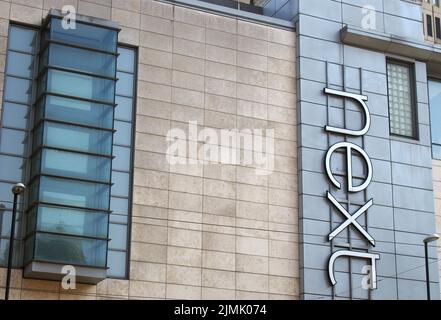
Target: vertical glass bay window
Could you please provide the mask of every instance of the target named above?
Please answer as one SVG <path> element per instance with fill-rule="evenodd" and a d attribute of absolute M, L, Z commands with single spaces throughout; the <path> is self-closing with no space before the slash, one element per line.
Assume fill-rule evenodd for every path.
<path fill-rule="evenodd" d="M 116 79 L 117 41 L 118 29 L 114 26 L 94 24 L 90 21 L 84 22 L 77 20 L 75 29 L 63 29 L 61 17 L 50 14 L 44 27 L 40 48 L 39 70 L 37 80 L 38 86 L 32 134 L 31 162 L 25 248 L 25 275 L 31 276 L 36 275 L 56 278 L 54 266 L 72 265 L 77 266 L 77 277 L 83 282 L 95 283 L 105 278 L 107 270 L 107 257 L 112 171 L 112 160 Z"/>

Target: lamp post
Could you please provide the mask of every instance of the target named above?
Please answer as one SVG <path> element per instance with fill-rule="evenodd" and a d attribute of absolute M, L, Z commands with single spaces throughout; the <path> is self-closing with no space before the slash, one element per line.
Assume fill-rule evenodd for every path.
<path fill-rule="evenodd" d="M 430 285 L 429 265 L 428 246 L 428 244 L 432 242 L 436 241 L 441 237 L 437 234 L 433 234 L 428 236 L 424 239 L 425 253 L 425 257 L 426 277 L 427 296 L 427 300 L 431 300 Z"/>
<path fill-rule="evenodd" d="M 9 294 L 11 275 L 12 264 L 13 254 L 13 245 L 15 230 L 16 213 L 18 196 L 24 192 L 26 188 L 24 184 L 20 183 L 16 183 L 12 188 L 12 192 L 14 196 L 13 205 L 10 236 L 9 247 L 8 259 L 7 272 L 6 282 L 5 295 L 5 300 L 9 300 Z"/>

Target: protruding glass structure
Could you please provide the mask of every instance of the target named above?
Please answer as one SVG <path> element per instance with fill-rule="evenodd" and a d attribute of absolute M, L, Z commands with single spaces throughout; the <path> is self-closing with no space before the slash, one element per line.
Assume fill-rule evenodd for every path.
<path fill-rule="evenodd" d="M 84 282 L 96 283 L 106 277 L 111 191 L 115 102 L 118 29 L 113 26 L 96 24 L 92 21 L 77 20 L 73 29 L 64 28 L 61 16 L 49 14 L 42 32 L 37 80 L 37 91 L 32 134 L 31 163 L 24 257 L 25 275 L 57 279 L 58 269 L 67 264 L 77 266 L 77 276 Z"/>

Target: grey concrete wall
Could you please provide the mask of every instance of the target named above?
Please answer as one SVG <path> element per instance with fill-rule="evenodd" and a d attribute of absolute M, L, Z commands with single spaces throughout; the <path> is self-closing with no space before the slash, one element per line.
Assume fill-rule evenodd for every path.
<path fill-rule="evenodd" d="M 396 0 L 299 0 L 297 61 L 298 67 L 299 179 L 301 279 L 301 295 L 305 299 L 426 299 L 423 239 L 425 235 L 435 231 L 435 223 L 433 193 L 426 66 L 423 62 L 414 61 L 415 65 L 419 139 L 415 140 L 395 137 L 389 134 L 386 59 L 386 54 L 344 45 L 340 42 L 339 33 L 345 24 L 361 27 L 362 7 L 368 5 L 375 6 L 377 29 L 373 32 L 391 34 L 411 40 L 423 41 L 421 10 L 418 4 Z M 333 187 L 325 172 L 324 157 L 328 148 L 339 141 L 349 141 L 359 145 L 369 154 L 373 165 L 373 179 L 366 191 L 349 195 Z M 381 257 L 377 264 L 378 290 L 362 290 L 362 267 L 367 263 L 362 260 L 339 258 L 336 268 L 337 285 L 332 288 L 328 276 L 328 260 L 332 253 L 340 249 L 339 244 L 348 243 L 367 252 L 380 253 Z M 367 95 L 373 125 L 363 138 L 350 138 L 325 132 L 324 125 L 345 126 L 354 129 L 362 127 L 363 120 L 359 108 L 353 104 L 337 98 L 328 98 L 323 92 L 324 87 Z M 328 190 L 341 201 L 348 201 L 346 207 L 351 214 L 373 197 L 374 206 L 357 220 L 376 239 L 376 247 L 371 247 L 353 227 L 347 229 L 331 242 L 327 241 L 329 233 L 340 225 L 345 219 L 330 203 L 325 197 Z M 432 298 L 439 298 L 438 270 L 436 262 L 437 256 L 436 247 L 430 247 L 430 263 Z M 345 169 L 345 162 L 337 157 L 332 167 Z M 363 175 L 362 167 L 355 165 L 353 173 Z"/>

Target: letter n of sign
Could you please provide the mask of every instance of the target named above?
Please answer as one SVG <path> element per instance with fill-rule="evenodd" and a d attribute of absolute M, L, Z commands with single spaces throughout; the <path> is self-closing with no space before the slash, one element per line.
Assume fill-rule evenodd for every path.
<path fill-rule="evenodd" d="M 341 142 L 332 146 L 328 151 L 325 158 L 325 168 L 329 179 L 336 188 L 341 189 L 342 187 L 333 174 L 331 168 L 331 160 L 332 156 L 338 149 L 346 149 L 347 175 L 347 186 L 348 192 L 352 193 L 364 191 L 369 185 L 372 179 L 372 163 L 367 153 L 359 146 L 350 142 Z M 333 240 L 335 237 L 347 228 L 352 225 L 365 237 L 372 246 L 375 246 L 375 240 L 356 220 L 373 205 L 373 199 L 371 199 L 353 214 L 349 213 L 330 192 L 327 192 L 327 198 L 338 211 L 347 219 L 329 235 L 329 241 Z M 366 134 L 369 130 L 371 123 L 370 113 L 366 103 L 368 99 L 366 96 L 325 88 L 325 94 L 355 100 L 361 107 L 364 114 L 365 124 L 360 130 L 354 130 L 329 126 L 325 126 L 325 131 L 337 134 L 360 137 Z M 376 261 L 381 257 L 377 254 L 366 253 L 347 250 L 341 250 L 334 253 L 329 260 L 328 271 L 331 282 L 334 287 L 337 283 L 334 276 L 334 268 L 335 260 L 342 256 L 352 257 L 370 260 L 372 267 L 372 288 L 376 290 Z M 367 170 L 367 175 L 363 183 L 355 187 L 353 183 L 352 161 L 353 151 L 357 152 L 365 162 Z"/>

